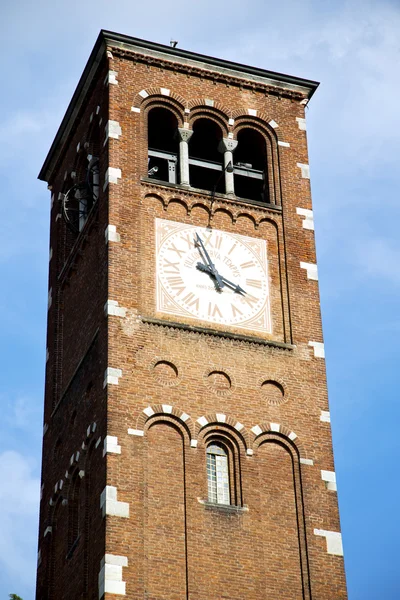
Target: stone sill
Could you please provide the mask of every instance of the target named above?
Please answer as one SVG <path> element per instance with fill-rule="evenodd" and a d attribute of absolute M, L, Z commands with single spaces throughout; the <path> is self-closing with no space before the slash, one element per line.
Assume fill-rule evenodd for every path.
<path fill-rule="evenodd" d="M 214 503 L 204 500 L 199 500 L 200 503 L 203 504 L 206 510 L 211 510 L 222 513 L 238 514 L 242 514 L 249 511 L 248 507 L 246 506 L 229 505 Z"/>

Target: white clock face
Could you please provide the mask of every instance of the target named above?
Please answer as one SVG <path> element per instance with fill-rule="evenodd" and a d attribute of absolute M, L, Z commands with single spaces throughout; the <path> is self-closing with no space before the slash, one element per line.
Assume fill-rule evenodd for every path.
<path fill-rule="evenodd" d="M 193 226 L 156 218 L 157 304 L 157 311 L 169 314 L 194 318 L 207 322 L 267 333 L 271 332 L 267 254 L 266 241 L 237 234 L 233 234 L 218 230 Z"/>

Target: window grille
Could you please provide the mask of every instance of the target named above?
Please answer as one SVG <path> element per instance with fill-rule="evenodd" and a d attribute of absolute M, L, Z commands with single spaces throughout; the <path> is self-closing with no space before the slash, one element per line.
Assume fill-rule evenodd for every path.
<path fill-rule="evenodd" d="M 230 505 L 229 475 L 228 458 L 226 450 L 220 445 L 212 444 L 207 447 L 207 468 L 208 490 L 208 498 L 210 502 L 221 504 Z"/>

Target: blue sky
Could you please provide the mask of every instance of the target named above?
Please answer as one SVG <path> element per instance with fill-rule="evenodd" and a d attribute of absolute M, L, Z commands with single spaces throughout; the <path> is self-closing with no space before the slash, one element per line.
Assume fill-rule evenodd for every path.
<path fill-rule="evenodd" d="M 2 93 L 0 97 L 0 170 L 2 185 L 0 208 L 0 280 L 4 287 L 0 299 L 1 362 L 2 368 L 0 439 L 0 598 L 14 591 L 27 600 L 34 599 L 40 464 L 47 291 L 49 191 L 36 177 L 101 27 L 166 44 L 174 37 L 181 48 L 322 81 L 307 113 L 311 173 L 330 401 L 346 567 L 350 600 L 399 600 L 400 576 L 398 568 L 399 422 L 397 362 L 400 319 L 397 309 L 400 283 L 399 204 L 399 59 L 400 4 L 383 1 L 284 0 L 280 2 L 227 0 L 187 3 L 182 0 L 144 2 L 115 1 L 18 0 L 2 4 L 0 11 Z"/>

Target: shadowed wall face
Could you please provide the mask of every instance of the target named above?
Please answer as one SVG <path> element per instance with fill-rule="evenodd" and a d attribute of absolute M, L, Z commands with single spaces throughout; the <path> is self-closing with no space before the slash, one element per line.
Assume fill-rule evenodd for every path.
<path fill-rule="evenodd" d="M 146 597 L 153 599 L 182 600 L 187 597 L 186 572 L 186 561 L 185 504 L 184 445 L 180 432 L 171 425 L 166 423 L 158 423 L 150 428 L 148 433 L 147 472 L 147 509 L 145 529 L 146 583 Z"/>

